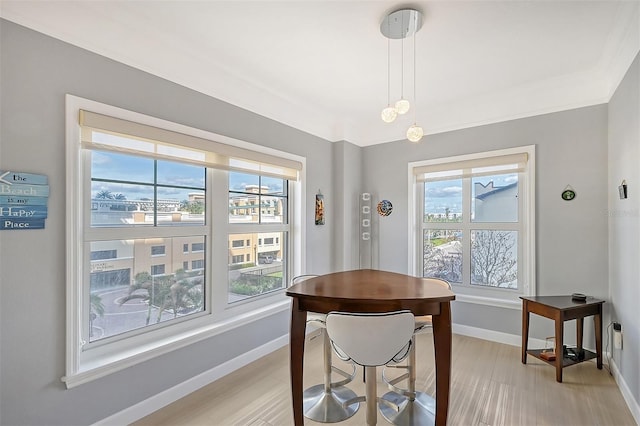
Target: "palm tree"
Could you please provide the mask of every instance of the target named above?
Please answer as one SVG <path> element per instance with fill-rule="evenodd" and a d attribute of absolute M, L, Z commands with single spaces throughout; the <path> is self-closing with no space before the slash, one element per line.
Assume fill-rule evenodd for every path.
<path fill-rule="evenodd" d="M 98 199 L 114 199 L 114 195 L 108 190 L 102 190 L 97 193 L 95 198 Z"/>
<path fill-rule="evenodd" d="M 90 295 L 90 336 L 94 335 L 93 334 L 93 320 L 98 316 L 103 317 L 105 312 L 105 308 L 101 298 L 98 294 L 92 293 Z"/>
<path fill-rule="evenodd" d="M 149 272 L 140 272 L 134 277 L 134 281 L 129 288 L 128 295 L 122 298 L 119 303 L 121 305 L 131 300 L 137 299 L 141 299 L 148 302 L 148 308 L 146 320 L 146 325 L 149 325 L 150 321 L 151 313 L 153 302 L 153 278 Z M 139 290 L 143 290 L 143 293 L 135 293 Z"/>
<path fill-rule="evenodd" d="M 156 306 L 158 310 L 156 318 L 156 323 L 160 322 L 163 314 L 166 310 L 171 309 L 175 319 L 179 312 L 184 309 L 196 309 L 202 307 L 202 279 L 188 279 L 186 272 L 182 269 L 178 269 L 174 274 L 158 277 L 153 277 L 147 272 L 142 272 L 135 275 L 134 282 L 130 287 L 128 295 L 121 299 L 120 305 L 134 299 L 142 299 L 148 302 L 148 308 L 146 320 L 146 325 L 150 324 L 152 307 Z M 142 290 L 142 293 L 137 291 Z"/>
<path fill-rule="evenodd" d="M 183 310 L 193 309 L 202 306 L 202 279 L 189 279 L 184 269 L 177 269 L 174 275 L 167 276 L 162 279 L 158 291 L 158 295 L 157 300 L 159 307 L 157 322 L 160 322 L 162 313 L 168 309 L 172 309 L 174 318 L 177 318 L 179 312 Z"/>

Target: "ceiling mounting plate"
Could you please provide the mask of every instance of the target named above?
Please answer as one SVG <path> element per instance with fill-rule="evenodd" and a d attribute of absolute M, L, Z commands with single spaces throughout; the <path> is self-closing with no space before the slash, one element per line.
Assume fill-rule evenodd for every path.
<path fill-rule="evenodd" d="M 386 37 L 390 39 L 401 39 L 413 36 L 413 35 L 419 31 L 422 26 L 422 14 L 420 11 L 413 9 L 401 9 L 391 13 L 385 17 L 380 26 L 381 33 Z"/>

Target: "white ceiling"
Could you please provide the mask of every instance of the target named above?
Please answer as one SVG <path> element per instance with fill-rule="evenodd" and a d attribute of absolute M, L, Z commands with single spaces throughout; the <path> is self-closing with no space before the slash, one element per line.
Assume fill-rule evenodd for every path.
<path fill-rule="evenodd" d="M 402 139 L 413 120 L 412 112 L 388 125 L 380 120 L 380 110 L 387 105 L 387 40 L 378 30 L 385 14 L 408 5 L 423 12 L 423 26 L 416 36 L 417 99 L 416 120 L 428 134 L 544 113 L 607 102 L 640 48 L 639 21 L 640 0 L 572 1 L 421 1 L 410 3 L 383 1 L 263 1 L 153 1 L 149 0 L 109 1 L 27 1 L 0 0 L 0 15 L 4 18 L 332 141 L 346 140 L 361 146 Z M 391 99 L 400 98 L 402 41 L 391 42 Z M 405 77 L 405 98 L 413 99 L 413 59 L 411 38 L 404 41 Z"/>

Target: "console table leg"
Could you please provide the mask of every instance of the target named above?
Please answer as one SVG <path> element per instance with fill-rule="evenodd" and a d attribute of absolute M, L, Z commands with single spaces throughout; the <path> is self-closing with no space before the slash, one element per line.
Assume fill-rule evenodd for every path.
<path fill-rule="evenodd" d="M 556 367 L 556 382 L 562 382 L 562 373 L 564 353 L 563 348 L 563 340 L 564 322 L 562 318 L 557 317 L 555 320 L 555 347 L 556 361 L 555 359 Z"/>
<path fill-rule="evenodd" d="M 584 318 L 582 317 L 576 319 L 577 341 L 577 350 L 578 352 L 582 351 L 583 347 L 583 332 Z"/>
<path fill-rule="evenodd" d="M 522 315 L 522 358 L 521 360 L 523 364 L 527 364 L 526 363 L 528 344 L 529 322 L 529 315 L 528 302 L 525 300 L 523 300 Z"/>
<path fill-rule="evenodd" d="M 601 310 L 603 305 L 600 305 L 600 309 L 598 313 L 594 317 L 595 338 L 596 342 L 597 368 L 602 370 L 602 314 Z"/>
<path fill-rule="evenodd" d="M 299 300 L 294 297 L 291 312 L 290 335 L 290 374 L 294 423 L 296 426 L 300 426 L 304 425 L 303 408 L 303 368 L 304 352 L 307 312 L 299 309 Z"/>

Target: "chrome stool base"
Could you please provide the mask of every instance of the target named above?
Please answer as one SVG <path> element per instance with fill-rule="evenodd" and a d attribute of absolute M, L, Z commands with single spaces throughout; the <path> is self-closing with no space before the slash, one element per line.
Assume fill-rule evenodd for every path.
<path fill-rule="evenodd" d="M 343 386 L 331 387 L 330 392 L 325 392 L 325 387 L 322 383 L 306 389 L 303 394 L 303 410 L 304 416 L 317 422 L 326 423 L 332 423 L 344 421 L 354 415 L 359 408 L 360 404 L 356 403 L 344 407 L 343 403 L 358 396 L 353 391 Z"/>
<path fill-rule="evenodd" d="M 379 405 L 380 412 L 385 419 L 396 426 L 431 426 L 435 424 L 435 400 L 427 394 L 422 392 L 416 392 L 416 398 L 412 400 L 406 396 L 393 392 L 389 392 L 382 396 Z"/>

